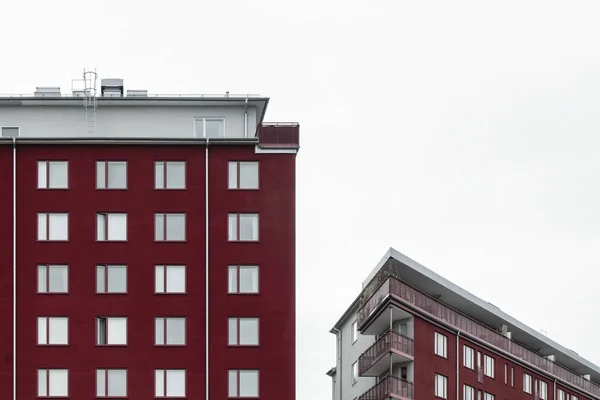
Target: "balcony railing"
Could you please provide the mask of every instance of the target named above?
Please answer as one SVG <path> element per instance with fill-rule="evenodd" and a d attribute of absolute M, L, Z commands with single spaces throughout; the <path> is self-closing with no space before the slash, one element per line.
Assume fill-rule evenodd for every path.
<path fill-rule="evenodd" d="M 392 330 L 388 330 L 385 334 L 380 337 L 375 343 L 360 355 L 359 360 L 359 374 L 362 375 L 383 355 L 392 351 L 396 351 L 405 355 L 412 357 L 414 354 L 414 344 L 413 339 L 409 337 Z"/>
<path fill-rule="evenodd" d="M 393 375 L 389 375 L 383 379 L 369 389 L 358 398 L 358 400 L 382 400 L 387 399 L 390 397 L 408 399 L 413 400 L 413 383 L 411 382 Z"/>
<path fill-rule="evenodd" d="M 299 147 L 299 123 L 262 123 L 258 125 L 256 135 L 259 140 L 259 145 L 262 147 L 290 147 L 295 148 Z"/>
<path fill-rule="evenodd" d="M 532 351 L 474 320 L 410 286 L 393 276 L 389 276 L 373 294 L 370 298 L 364 300 L 358 316 L 358 324 L 359 328 L 365 323 L 370 316 L 384 301 L 390 295 L 426 314 L 472 336 L 508 353 L 526 363 L 543 370 L 550 374 L 591 394 L 600 397 L 600 385 L 587 379 L 572 371 Z"/>

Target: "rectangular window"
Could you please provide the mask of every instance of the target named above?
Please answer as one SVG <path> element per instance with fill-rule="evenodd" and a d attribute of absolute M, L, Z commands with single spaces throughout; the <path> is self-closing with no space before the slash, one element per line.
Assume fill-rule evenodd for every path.
<path fill-rule="evenodd" d="M 232 161 L 228 163 L 228 189 L 259 189 L 259 163 L 247 161 L 243 162 Z"/>
<path fill-rule="evenodd" d="M 97 337 L 97 345 L 127 345 L 127 318 L 123 317 L 96 317 Z"/>
<path fill-rule="evenodd" d="M 495 400 L 495 396 L 492 394 L 486 392 L 485 394 L 484 392 L 484 400 Z"/>
<path fill-rule="evenodd" d="M 186 161 L 157 161 L 155 164 L 155 189 L 186 189 Z"/>
<path fill-rule="evenodd" d="M 445 358 L 447 357 L 447 337 L 437 332 L 434 333 L 434 338 L 435 354 Z"/>
<path fill-rule="evenodd" d="M 259 277 L 258 266 L 228 266 L 228 293 L 236 293 L 240 294 L 257 293 L 259 292 Z"/>
<path fill-rule="evenodd" d="M 508 366 L 506 363 L 505 366 L 504 372 L 505 378 L 505 384 L 508 385 Z"/>
<path fill-rule="evenodd" d="M 155 265 L 155 293 L 186 293 L 186 270 L 184 265 Z"/>
<path fill-rule="evenodd" d="M 155 319 L 155 345 L 186 345 L 186 319 L 179 317 L 159 317 Z"/>
<path fill-rule="evenodd" d="M 155 241 L 186 241 L 186 215 L 182 213 L 155 213 Z"/>
<path fill-rule="evenodd" d="M 96 265 L 96 293 L 127 293 L 127 267 L 124 265 Z"/>
<path fill-rule="evenodd" d="M 1 130 L 1 136 L 4 137 L 12 137 L 16 138 L 19 137 L 19 128 L 17 127 L 2 127 Z"/>
<path fill-rule="evenodd" d="M 98 161 L 96 164 L 96 175 L 97 179 L 96 186 L 97 189 L 127 189 L 127 161 Z"/>
<path fill-rule="evenodd" d="M 225 121 L 224 118 L 194 118 L 195 133 L 195 137 L 200 138 L 224 138 L 224 125 Z"/>
<path fill-rule="evenodd" d="M 255 213 L 230 213 L 228 216 L 228 241 L 259 241 L 259 216 Z"/>
<path fill-rule="evenodd" d="M 352 384 L 354 384 L 357 382 L 358 376 L 358 362 L 354 362 L 351 367 L 351 372 Z"/>
<path fill-rule="evenodd" d="M 228 398 L 242 398 L 249 397 L 254 398 L 259 397 L 259 370 L 228 370 Z"/>
<path fill-rule="evenodd" d="M 566 395 L 565 397 L 565 392 L 563 390 L 559 389 L 557 389 L 557 396 L 558 400 L 567 400 L 565 399 Z"/>
<path fill-rule="evenodd" d="M 539 398 L 542 400 L 548 400 L 547 394 L 548 392 L 548 386 L 546 382 L 540 380 L 539 382 L 538 380 L 539 388 Z M 572 400 L 576 400 L 576 397 L 575 399 L 573 395 L 572 397 Z"/>
<path fill-rule="evenodd" d="M 482 394 L 483 393 L 482 390 L 478 390 L 477 396 L 477 400 L 483 400 L 482 397 L 483 397 Z"/>
<path fill-rule="evenodd" d="M 577 396 L 573 395 L 571 395 L 571 400 L 579 400 Z"/>
<path fill-rule="evenodd" d="M 68 345 L 68 317 L 38 317 L 37 320 L 38 334 L 37 345 Z"/>
<path fill-rule="evenodd" d="M 446 399 L 447 397 L 447 377 L 436 373 L 435 378 L 435 396 L 441 398 Z"/>
<path fill-rule="evenodd" d="M 38 388 L 37 393 L 38 397 L 68 397 L 68 369 L 38 369 Z"/>
<path fill-rule="evenodd" d="M 358 333 L 357 326 L 357 321 L 353 321 L 351 329 L 352 329 L 351 334 L 351 343 L 355 343 L 357 340 Z"/>
<path fill-rule="evenodd" d="M 38 225 L 37 229 L 39 241 L 68 241 L 68 213 L 38 213 Z"/>
<path fill-rule="evenodd" d="M 228 318 L 228 344 L 235 346 L 259 346 L 259 318 Z"/>
<path fill-rule="evenodd" d="M 97 241 L 127 241 L 127 213 L 97 213 Z"/>
<path fill-rule="evenodd" d="M 484 355 L 484 375 L 485 375 L 491 378 L 494 378 L 494 365 L 495 359 L 487 355 Z"/>
<path fill-rule="evenodd" d="M 184 370 L 167 369 L 167 370 L 159 369 L 155 371 L 155 397 L 186 397 L 186 371 Z"/>
<path fill-rule="evenodd" d="M 68 161 L 38 161 L 38 189 L 68 189 Z"/>
<path fill-rule="evenodd" d="M 465 345 L 463 347 L 463 364 L 466 368 L 473 369 L 474 369 L 474 358 L 475 350 Z"/>
<path fill-rule="evenodd" d="M 475 400 L 475 388 L 472 387 L 468 385 L 464 384 L 463 389 L 463 400 Z"/>
<path fill-rule="evenodd" d="M 511 367 L 511 386 L 514 387 L 514 367 Z"/>
<path fill-rule="evenodd" d="M 526 373 L 524 373 L 523 384 L 523 391 L 529 394 L 532 394 L 532 376 Z"/>
<path fill-rule="evenodd" d="M 37 289 L 38 293 L 68 293 L 68 265 L 38 265 L 37 278 L 38 276 Z"/>
<path fill-rule="evenodd" d="M 96 369 L 96 397 L 127 397 L 127 370 L 123 369 Z"/>

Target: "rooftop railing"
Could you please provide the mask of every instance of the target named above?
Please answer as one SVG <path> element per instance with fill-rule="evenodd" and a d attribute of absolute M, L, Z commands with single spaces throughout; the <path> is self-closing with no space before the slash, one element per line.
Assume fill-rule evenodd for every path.
<path fill-rule="evenodd" d="M 413 383 L 409 381 L 393 375 L 388 375 L 383 379 L 369 389 L 358 398 L 358 400 L 384 400 L 392 397 L 394 398 L 413 399 L 414 397 Z"/>
<path fill-rule="evenodd" d="M 98 91 L 97 99 L 110 99 L 129 98 L 133 99 L 148 98 L 228 98 L 235 99 L 258 98 L 264 98 L 259 94 L 222 94 L 224 93 L 216 94 L 148 94 L 144 96 L 128 96 L 126 95 L 114 97 L 110 96 L 101 96 Z M 50 97 L 55 98 L 59 97 L 70 98 L 84 98 L 83 93 L 79 94 L 67 93 L 62 93 L 58 95 L 54 93 L 36 93 L 16 94 L 0 94 L 0 98 L 31 98 Z"/>

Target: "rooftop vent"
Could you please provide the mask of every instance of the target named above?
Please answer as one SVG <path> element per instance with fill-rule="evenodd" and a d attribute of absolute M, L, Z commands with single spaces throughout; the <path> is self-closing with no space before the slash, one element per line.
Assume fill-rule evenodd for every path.
<path fill-rule="evenodd" d="M 148 91 L 146 90 L 128 90 L 127 93 L 127 97 L 147 97 L 148 95 Z"/>
<path fill-rule="evenodd" d="M 60 87 L 36 87 L 34 94 L 35 97 L 59 97 L 61 96 Z"/>
<path fill-rule="evenodd" d="M 124 93 L 123 79 L 113 78 L 106 79 L 101 79 L 101 93 L 102 97 L 123 97 Z"/>

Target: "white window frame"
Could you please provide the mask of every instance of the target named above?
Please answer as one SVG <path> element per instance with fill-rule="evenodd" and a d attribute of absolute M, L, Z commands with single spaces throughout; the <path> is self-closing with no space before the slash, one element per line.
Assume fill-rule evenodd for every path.
<path fill-rule="evenodd" d="M 358 360 L 351 365 L 351 381 L 352 385 L 356 384 L 357 383 L 358 375 Z"/>
<path fill-rule="evenodd" d="M 69 189 L 69 162 L 65 160 L 38 160 L 37 165 L 37 176 L 38 174 L 37 187 L 39 189 Z M 65 164 L 66 166 L 65 172 L 66 176 L 62 178 L 64 178 L 65 186 L 55 185 L 53 186 L 50 178 L 52 177 L 52 171 L 60 164 Z"/>
<path fill-rule="evenodd" d="M 260 186 L 260 166 L 259 161 L 228 161 L 228 190 L 259 190 Z M 246 164 L 250 164 L 255 165 L 256 169 L 256 186 L 249 185 L 246 179 L 244 179 L 244 174 L 242 174 L 242 165 Z"/>
<path fill-rule="evenodd" d="M 96 242 L 126 242 L 128 239 L 128 214 L 121 212 L 96 212 Z M 124 230 L 125 238 L 113 238 L 110 234 L 111 228 L 110 230 L 111 224 L 117 223 L 115 219 L 111 223 L 111 218 L 116 216 L 124 216 L 125 225 Z"/>
<path fill-rule="evenodd" d="M 155 265 L 155 294 L 186 294 L 187 288 L 187 267 L 184 265 Z M 169 291 L 169 270 L 178 270 L 183 268 L 183 291 Z M 159 281 L 159 276 L 161 276 L 162 281 Z"/>
<path fill-rule="evenodd" d="M 127 161 L 123 160 L 104 160 L 100 161 L 96 161 L 96 190 L 127 190 L 128 186 L 128 165 Z M 125 170 L 125 183 L 124 187 L 109 187 L 110 179 L 109 173 L 110 169 L 109 166 L 112 164 L 124 164 Z M 103 169 L 102 176 L 100 176 L 99 171 Z"/>
<path fill-rule="evenodd" d="M 495 395 L 491 394 L 492 393 L 485 392 L 484 395 L 484 400 L 495 400 Z"/>
<path fill-rule="evenodd" d="M 356 319 L 355 321 L 353 321 L 351 328 L 351 343 L 354 344 L 357 340 L 358 336 L 357 321 Z"/>
<path fill-rule="evenodd" d="M 37 375 L 37 393 L 38 397 L 68 397 L 69 387 L 69 373 L 68 369 L 39 368 Z M 64 374 L 63 378 L 65 379 L 61 386 L 64 386 L 64 391 L 59 390 L 52 382 L 52 375 L 57 375 L 60 374 Z"/>
<path fill-rule="evenodd" d="M 230 317 L 228 320 L 228 346 L 257 347 L 260 345 L 260 321 L 258 317 Z M 248 333 L 244 330 L 242 322 L 250 322 L 255 323 L 255 327 L 256 331 Z M 256 340 L 252 341 L 248 340 L 246 336 L 255 336 Z"/>
<path fill-rule="evenodd" d="M 435 354 L 444 358 L 447 358 L 447 336 L 442 334 L 438 332 L 434 332 L 434 350 Z"/>
<path fill-rule="evenodd" d="M 484 375 L 488 377 L 493 378 L 495 377 L 495 359 L 492 357 L 484 354 Z"/>
<path fill-rule="evenodd" d="M 548 391 L 548 383 L 544 381 L 540 380 L 538 380 L 538 391 L 540 400 L 548 400 L 548 395 L 547 397 Z M 577 400 L 573 395 L 571 400 Z"/>
<path fill-rule="evenodd" d="M 439 398 L 446 399 L 447 399 L 447 383 L 448 379 L 446 376 L 439 374 L 435 374 L 435 380 L 434 378 L 435 383 L 434 388 L 434 395 Z"/>
<path fill-rule="evenodd" d="M 101 264 L 96 265 L 96 294 L 127 294 L 127 280 L 128 271 L 127 265 Z M 111 279 L 110 280 L 111 272 L 115 273 L 115 270 L 119 270 L 124 268 L 125 274 L 124 290 L 120 291 L 111 289 L 110 285 Z M 104 280 L 101 283 L 100 279 Z"/>
<path fill-rule="evenodd" d="M 226 122 L 224 117 L 194 117 L 194 126 L 193 137 L 198 138 L 206 138 L 206 121 L 222 121 L 222 131 L 223 135 L 216 138 L 222 138 L 227 137 L 226 132 Z M 198 122 L 202 124 L 202 135 L 200 136 L 197 135 L 197 126 Z M 210 139 L 215 138 L 211 136 Z"/>
<path fill-rule="evenodd" d="M 463 366 L 472 370 L 476 369 L 475 368 L 475 350 L 467 345 L 463 345 Z"/>
<path fill-rule="evenodd" d="M 237 370 L 233 370 L 229 369 L 228 372 L 228 398 L 260 398 L 260 370 L 253 370 L 247 369 Z M 244 390 L 242 383 L 241 375 L 246 374 L 256 376 L 256 393 L 242 393 Z"/>
<path fill-rule="evenodd" d="M 4 126 L 0 127 L 0 137 L 13 137 L 17 138 L 20 137 L 20 127 L 16 126 Z M 15 130 L 16 128 L 16 136 L 8 135 L 5 136 L 5 132 L 6 133 L 10 130 Z"/>
<path fill-rule="evenodd" d="M 155 234 L 154 238 L 155 242 L 186 242 L 187 238 L 187 214 L 179 212 L 177 213 L 155 213 L 155 221 L 154 225 L 155 229 Z M 175 217 L 180 217 L 183 216 L 183 239 L 180 238 L 176 239 L 171 238 L 167 235 L 169 231 L 168 226 L 170 222 L 170 218 Z M 161 233 L 158 224 L 158 220 L 162 220 L 162 231 Z"/>
<path fill-rule="evenodd" d="M 127 373 L 127 369 L 96 369 L 96 397 L 101 398 L 110 398 L 114 397 L 119 398 L 127 397 L 128 388 Z M 110 393 L 110 382 L 114 376 L 111 377 L 112 373 L 124 373 L 125 381 L 125 389 L 124 393 Z"/>
<path fill-rule="evenodd" d="M 505 363 L 504 373 L 505 379 L 505 384 L 508 385 L 508 364 Z"/>
<path fill-rule="evenodd" d="M 557 400 L 566 400 L 566 398 L 565 391 L 564 391 L 561 389 L 557 389 Z"/>
<path fill-rule="evenodd" d="M 464 384 L 463 387 L 463 400 L 475 400 L 475 395 L 476 391 L 475 388 L 466 384 Z"/>
<path fill-rule="evenodd" d="M 155 346 L 187 346 L 187 321 L 185 317 L 180 317 L 171 316 L 167 317 L 155 317 Z M 176 319 L 179 322 L 183 321 L 183 342 L 180 343 L 178 342 L 175 343 L 169 340 L 169 333 L 170 329 L 169 326 L 169 322 L 175 322 Z M 162 330 L 162 340 L 160 340 L 159 336 L 159 325 Z"/>
<path fill-rule="evenodd" d="M 155 190 L 186 190 L 187 184 L 187 162 L 185 161 L 169 160 L 171 161 L 155 161 Z M 169 178 L 169 172 L 175 170 L 171 169 L 178 166 L 180 166 L 183 165 L 183 187 L 175 186 L 173 180 Z M 159 180 L 159 175 L 161 177 Z"/>
<path fill-rule="evenodd" d="M 531 394 L 533 393 L 532 388 L 532 383 L 533 379 L 532 376 L 526 373 L 524 373 L 523 378 L 523 391 L 526 393 Z"/>
<path fill-rule="evenodd" d="M 173 397 L 180 398 L 186 396 L 187 388 L 186 369 L 155 369 L 155 398 L 168 398 Z M 171 394 L 174 383 L 169 380 L 170 375 L 175 373 L 180 374 L 182 373 L 183 379 L 183 393 L 180 392 L 175 394 Z"/>
<path fill-rule="evenodd" d="M 260 241 L 260 213 L 244 212 L 238 213 L 228 213 L 228 220 L 227 224 L 228 228 L 228 242 L 256 242 Z M 241 221 L 242 217 L 251 217 L 249 216 L 256 217 L 256 237 L 241 239 Z"/>
<path fill-rule="evenodd" d="M 37 318 L 37 344 L 41 346 L 69 346 L 69 324 L 68 317 L 60 316 L 41 316 Z M 64 324 L 64 337 L 57 341 L 51 340 L 52 336 L 53 324 Z"/>
<path fill-rule="evenodd" d="M 260 274 L 258 265 L 228 265 L 228 294 L 239 294 L 243 295 L 250 294 L 260 294 Z M 241 279 L 242 270 L 247 270 L 252 272 L 252 274 L 256 274 L 256 291 L 241 291 Z M 235 277 L 235 280 L 232 278 Z"/>
<path fill-rule="evenodd" d="M 69 270 L 68 265 L 64 264 L 59 265 L 57 264 L 39 264 L 37 271 L 37 294 L 69 294 Z M 66 270 L 65 290 L 61 291 L 51 290 L 51 280 L 50 278 L 52 270 Z"/>
<path fill-rule="evenodd" d="M 96 319 L 96 346 L 127 346 L 128 342 L 128 318 L 121 316 L 97 316 Z M 110 327 L 111 323 L 121 322 L 124 321 L 125 332 L 120 335 L 124 337 L 124 342 L 113 342 L 110 336 Z M 104 338 L 105 343 L 100 343 L 102 342 L 101 338 Z M 102 324 L 102 319 L 104 321 Z"/>
<path fill-rule="evenodd" d="M 511 366 L 511 387 L 514 387 L 514 366 Z"/>
<path fill-rule="evenodd" d="M 69 213 L 61 212 L 38 212 L 37 215 L 37 241 L 44 241 L 65 242 L 69 241 Z M 53 217 L 63 217 L 66 216 L 66 237 L 57 237 L 55 236 L 51 237 L 51 233 L 52 231 L 51 226 L 53 223 Z"/>

